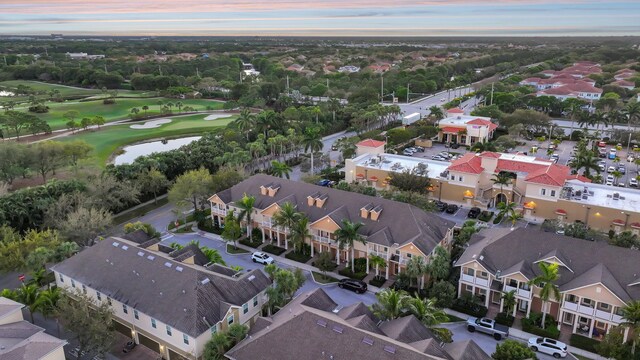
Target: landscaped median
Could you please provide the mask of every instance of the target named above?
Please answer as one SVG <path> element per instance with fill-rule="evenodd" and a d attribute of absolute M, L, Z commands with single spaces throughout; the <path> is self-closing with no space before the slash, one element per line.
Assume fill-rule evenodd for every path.
<path fill-rule="evenodd" d="M 322 274 L 318 272 L 314 271 L 312 271 L 312 275 L 315 282 L 321 284 L 328 284 L 337 283 L 339 280 L 331 276 Z"/>

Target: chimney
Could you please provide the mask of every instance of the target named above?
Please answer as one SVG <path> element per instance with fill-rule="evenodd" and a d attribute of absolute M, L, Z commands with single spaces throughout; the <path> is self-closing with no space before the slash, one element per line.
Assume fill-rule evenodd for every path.
<path fill-rule="evenodd" d="M 370 211 L 371 219 L 371 220 L 376 221 L 377 221 L 379 217 L 382 210 L 382 206 L 377 206 Z"/>

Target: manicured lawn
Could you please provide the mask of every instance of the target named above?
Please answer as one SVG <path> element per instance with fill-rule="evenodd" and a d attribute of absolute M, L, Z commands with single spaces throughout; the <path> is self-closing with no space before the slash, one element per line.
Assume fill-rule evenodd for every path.
<path fill-rule="evenodd" d="M 214 110 L 222 108 L 223 102 L 204 99 L 182 99 L 184 100 L 165 98 L 130 98 L 122 99 L 116 99 L 116 104 L 104 105 L 102 100 L 82 101 L 70 101 L 61 103 L 53 102 L 47 102 L 46 105 L 50 107 L 49 112 L 42 114 L 34 114 L 48 122 L 52 130 L 64 129 L 68 120 L 62 116 L 67 112 L 73 110 L 78 111 L 79 115 L 74 121 L 80 122 L 82 118 L 87 117 L 102 116 L 106 122 L 129 119 L 131 114 L 131 109 L 136 108 L 140 110 L 140 115 L 143 115 L 142 107 L 146 105 L 150 109 L 146 112 L 147 116 L 160 114 L 160 108 L 159 101 L 175 103 L 179 101 L 185 106 L 190 106 L 199 111 L 207 110 L 209 108 Z M 28 106 L 16 107 L 15 110 L 26 111 Z M 175 106 L 172 108 L 174 115 L 178 115 L 178 110 Z"/>
<path fill-rule="evenodd" d="M 448 320 L 448 322 L 459 322 L 466 321 L 466 320 L 453 315 L 447 314 Z"/>
<path fill-rule="evenodd" d="M 247 253 L 249 252 L 245 250 L 240 248 L 235 248 L 233 244 L 228 244 L 227 243 L 226 248 L 227 253 L 232 254 L 242 254 Z"/>
<path fill-rule="evenodd" d="M 45 91 L 56 90 L 60 91 L 60 95 L 63 97 L 90 96 L 100 94 L 103 92 L 99 89 L 89 89 L 70 87 L 60 85 L 44 83 L 35 81 L 17 80 L 10 80 L 1 82 L 0 81 L 0 86 L 5 87 L 11 88 L 15 88 L 19 85 L 29 86 L 31 88 L 36 91 Z"/>
<path fill-rule="evenodd" d="M 571 354 L 571 355 L 580 360 L 591 360 L 593 359 L 584 356 L 572 353 Z"/>
<path fill-rule="evenodd" d="M 321 273 L 316 272 L 312 272 L 312 275 L 315 281 L 319 283 L 324 284 L 337 283 L 338 279 L 335 278 L 328 275 L 324 275 Z"/>
<path fill-rule="evenodd" d="M 126 145 L 151 139 L 178 137 L 190 135 L 201 135 L 205 132 L 210 131 L 225 126 L 236 118 L 234 117 L 205 121 L 206 114 L 196 114 L 196 115 L 174 118 L 172 122 L 153 129 L 131 129 L 129 124 L 118 125 L 105 127 L 99 130 L 82 131 L 74 135 L 58 138 L 59 141 L 83 140 L 95 147 L 93 153 L 95 164 L 100 166 L 104 166 L 111 155 L 119 148 Z"/>

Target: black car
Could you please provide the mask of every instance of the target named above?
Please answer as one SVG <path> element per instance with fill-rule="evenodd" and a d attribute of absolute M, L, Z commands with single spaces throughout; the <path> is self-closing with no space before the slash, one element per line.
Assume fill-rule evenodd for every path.
<path fill-rule="evenodd" d="M 124 346 L 122 351 L 123 353 L 127 353 L 134 349 L 136 346 L 136 344 L 134 340 L 129 340 Z"/>
<path fill-rule="evenodd" d="M 451 214 L 453 214 L 457 212 L 459 208 L 458 205 L 453 204 L 449 204 L 446 208 L 446 213 Z"/>
<path fill-rule="evenodd" d="M 349 279 L 343 279 L 339 281 L 338 286 L 341 288 L 350 290 L 360 294 L 365 293 L 367 290 L 367 284 L 364 282 L 359 280 Z"/>
<path fill-rule="evenodd" d="M 477 207 L 474 207 L 470 209 L 468 213 L 468 218 L 471 218 L 476 219 L 480 214 L 481 213 L 481 209 Z"/>
<path fill-rule="evenodd" d="M 336 146 L 335 144 L 331 146 L 331 150 L 333 151 L 337 151 L 338 149 L 337 144 Z"/>
<path fill-rule="evenodd" d="M 437 209 L 441 212 L 445 210 L 448 205 L 448 204 L 441 201 L 434 201 L 434 203 Z"/>
<path fill-rule="evenodd" d="M 457 143 L 453 143 L 452 145 L 451 143 L 451 148 L 453 149 L 457 149 L 461 146 Z"/>

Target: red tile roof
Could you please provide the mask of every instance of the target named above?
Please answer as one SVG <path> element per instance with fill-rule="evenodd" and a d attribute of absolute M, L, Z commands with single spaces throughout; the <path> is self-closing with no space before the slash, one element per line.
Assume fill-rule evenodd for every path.
<path fill-rule="evenodd" d="M 355 145 L 359 146 L 370 147 L 376 148 L 377 147 L 384 146 L 386 143 L 384 141 L 380 141 L 371 139 L 365 139 Z"/>
<path fill-rule="evenodd" d="M 493 130 L 497 128 L 498 127 L 497 124 L 492 123 L 491 121 L 478 118 L 465 123 L 467 124 L 476 125 L 481 125 L 488 126 L 490 130 Z"/>
<path fill-rule="evenodd" d="M 570 168 L 566 166 L 562 165 L 553 164 L 545 168 L 540 169 L 530 173 L 525 177 L 525 181 L 530 182 L 547 185 L 558 186 L 562 186 L 565 182 L 570 172 Z"/>
<path fill-rule="evenodd" d="M 567 180 L 578 180 L 580 181 L 589 183 L 592 182 L 591 179 L 587 178 L 582 175 L 577 174 L 575 175 L 569 175 L 567 178 Z"/>
<path fill-rule="evenodd" d="M 506 159 L 499 159 L 496 169 L 496 172 L 502 171 L 506 171 L 526 173 L 531 173 L 548 167 L 552 163 L 544 164 L 532 163 Z"/>
<path fill-rule="evenodd" d="M 484 170 L 481 165 L 481 158 L 473 153 L 466 153 L 465 155 L 458 159 L 452 162 L 452 164 L 446 170 L 462 172 L 466 173 L 479 174 Z"/>
<path fill-rule="evenodd" d="M 456 134 L 463 130 L 465 130 L 465 128 L 461 128 L 448 126 L 444 126 L 446 127 L 441 128 L 441 131 L 445 133 L 452 133 Z"/>
<path fill-rule="evenodd" d="M 499 158 L 501 156 L 500 154 L 495 152 L 486 151 L 482 153 L 478 156 L 482 157 Z"/>
<path fill-rule="evenodd" d="M 461 109 L 457 108 L 452 108 L 446 111 L 449 113 L 457 113 L 462 114 L 465 112 Z"/>

